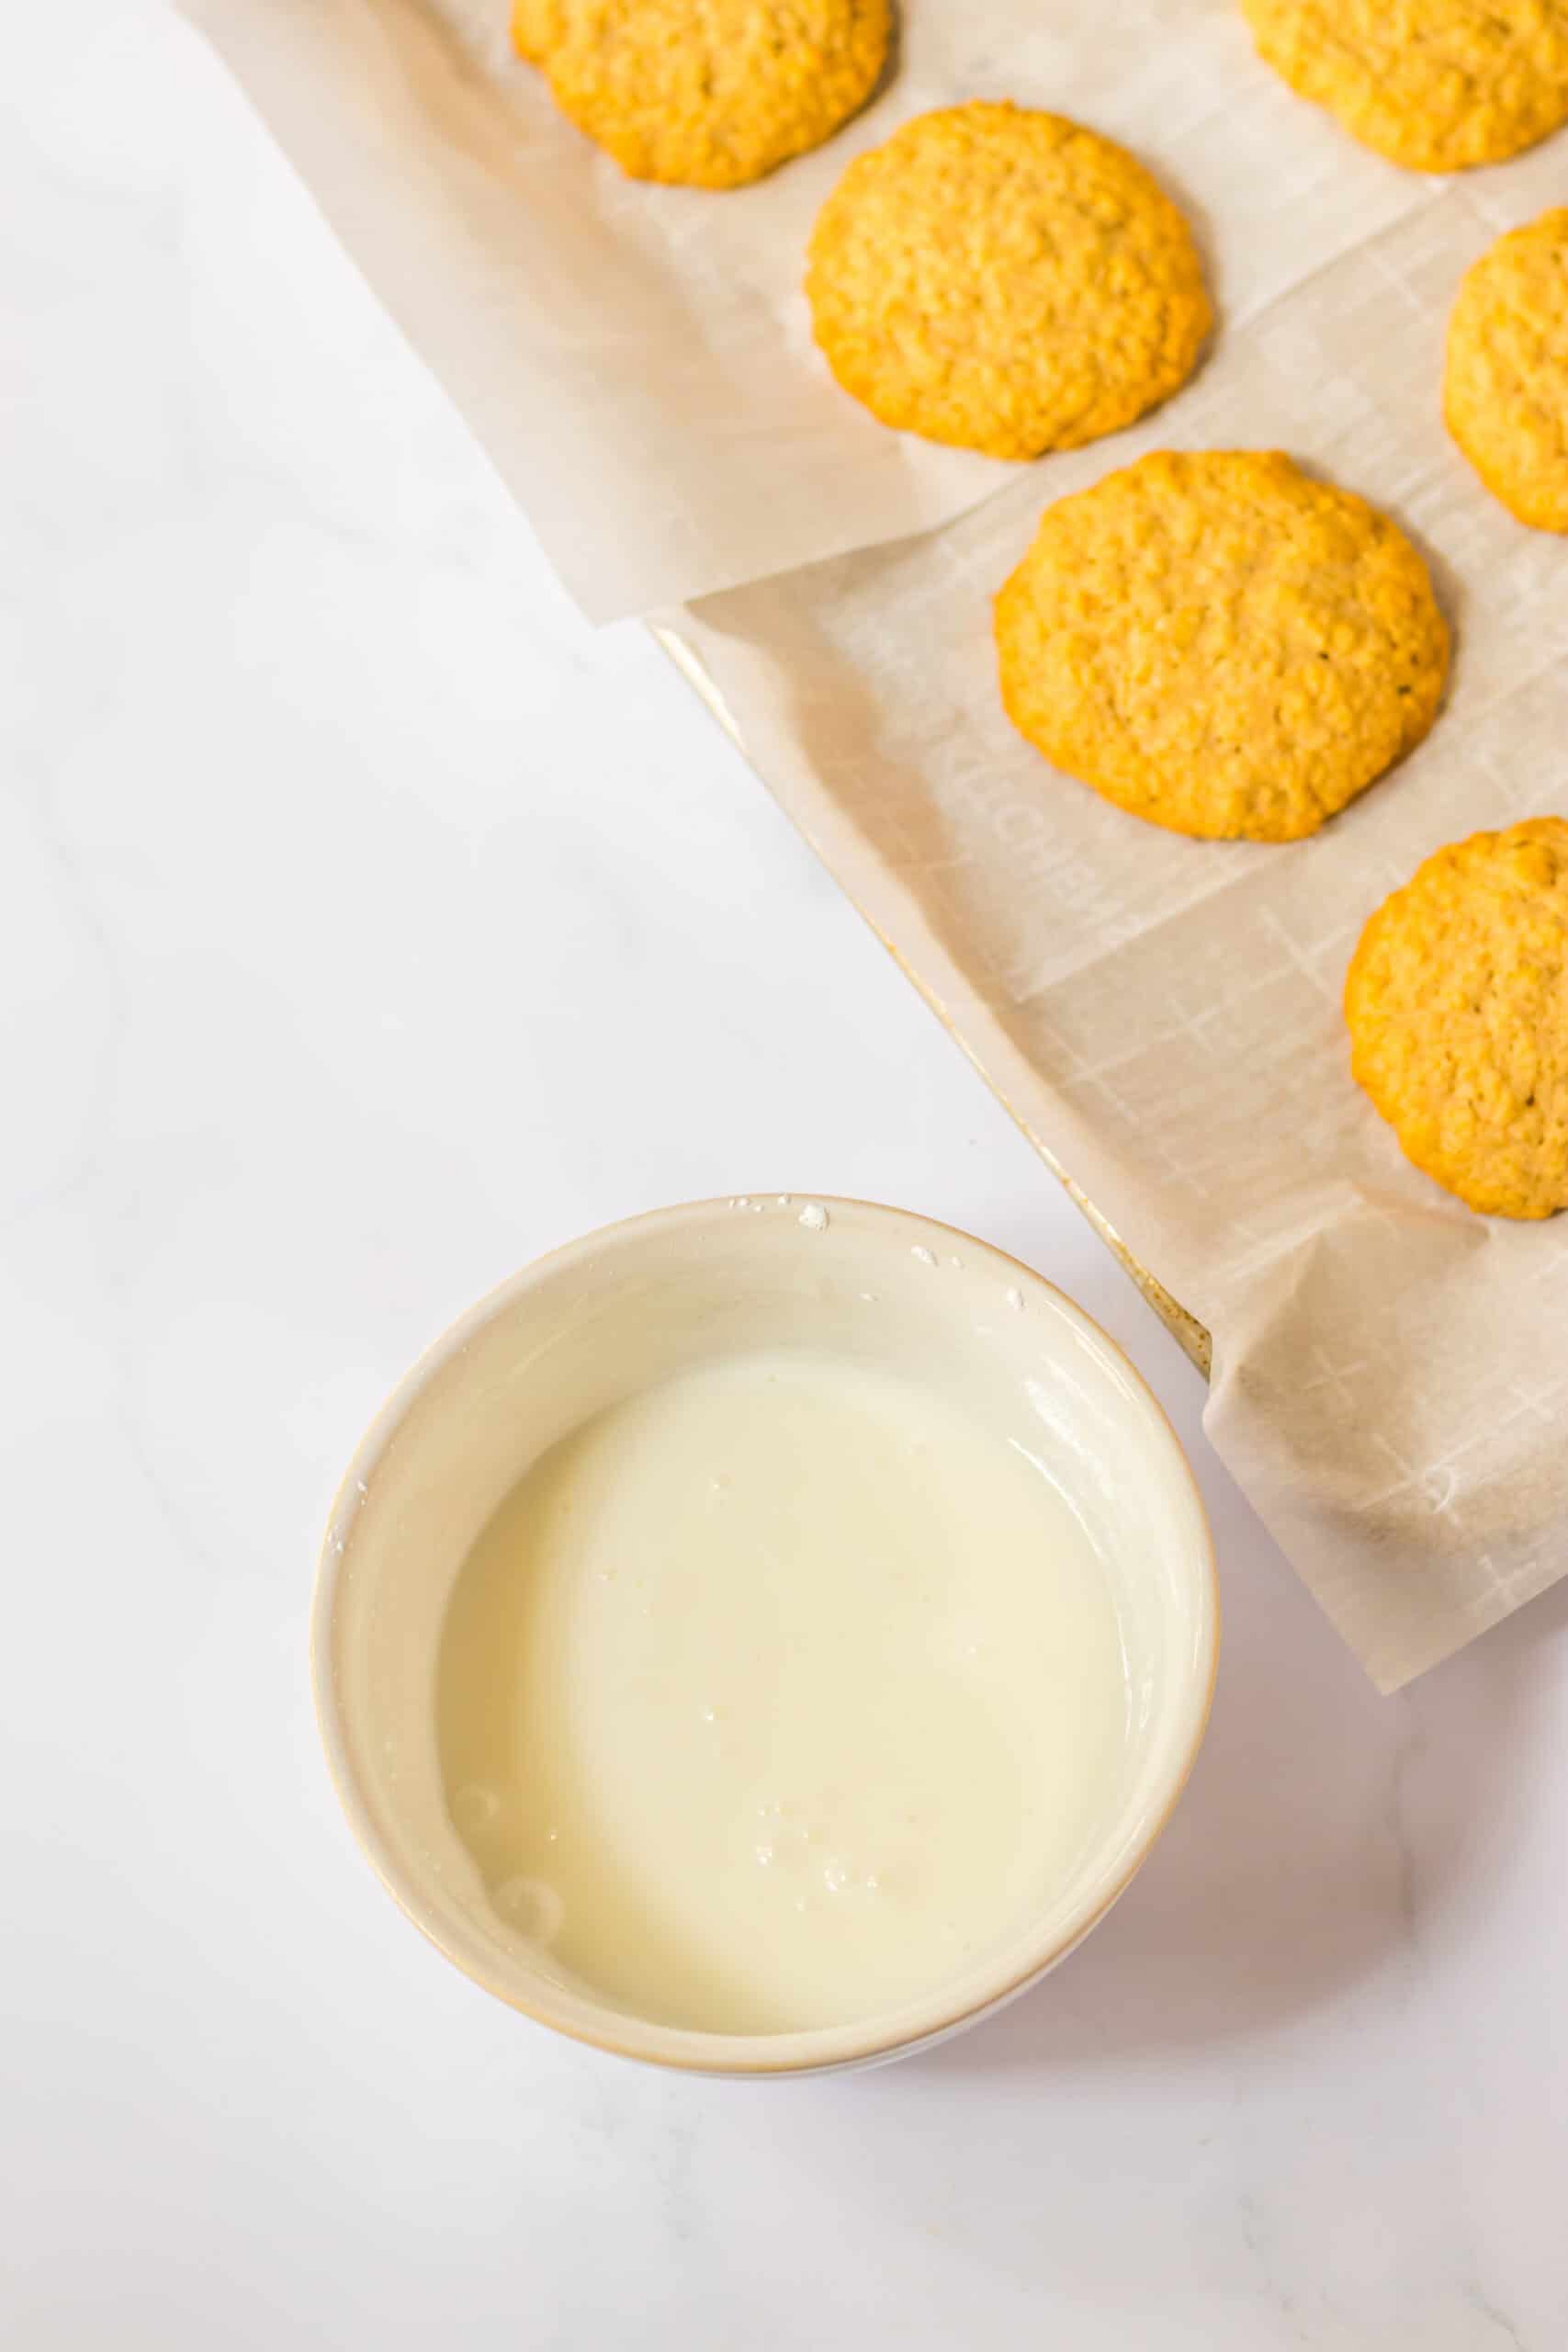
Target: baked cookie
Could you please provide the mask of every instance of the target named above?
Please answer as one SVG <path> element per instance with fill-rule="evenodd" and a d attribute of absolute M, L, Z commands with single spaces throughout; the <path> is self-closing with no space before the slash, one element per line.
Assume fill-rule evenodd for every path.
<path fill-rule="evenodd" d="M 511 35 L 513 48 L 528 62 L 541 66 L 560 31 L 567 0 L 513 0 L 511 20 Z"/>
<path fill-rule="evenodd" d="M 1345 993 L 1353 1073 L 1415 1164 L 1478 1212 L 1538 1219 L 1568 1206 L 1568 820 L 1549 816 L 1474 836 L 1436 853 L 1371 916 L 1349 967 Z"/>
<path fill-rule="evenodd" d="M 1568 119 L 1568 0 L 1240 0 L 1259 53 L 1299 95 L 1323 105 L 1359 141 L 1408 169 L 1438 173 L 1499 161 L 1531 146 Z"/>
<path fill-rule="evenodd" d="M 1522 522 L 1551 531 L 1568 531 L 1568 209 L 1557 209 L 1498 240 L 1462 278 L 1449 329 L 1444 385 L 1444 413 L 1450 430 L 1488 488 Z"/>
<path fill-rule="evenodd" d="M 866 102 L 883 72 L 891 35 L 891 0 L 513 0 L 513 40 L 520 53 L 544 68 L 553 97 L 565 114 L 635 178 L 724 190 L 756 181 L 787 160 L 823 142 Z"/>
<path fill-rule="evenodd" d="M 1421 557 L 1392 521 L 1359 497 L 1310 479 L 1282 453 L 1155 453 L 1047 508 L 1032 545 L 995 601 L 1002 697 L 1012 722 L 1050 761 L 1118 805 L 1164 828 L 1201 838 L 1287 842 L 1310 834 L 1415 746 L 1433 724 L 1446 676 L 1450 639 Z"/>
<path fill-rule="evenodd" d="M 1198 254 L 1182 215 L 1139 163 L 1119 146 L 1063 118 L 979 100 L 918 117 L 851 164 L 819 214 L 810 243 L 806 283 L 816 338 L 840 384 L 888 425 L 1014 460 L 1082 444 L 1125 425 L 1175 390 L 1190 374 L 1213 320 Z"/>

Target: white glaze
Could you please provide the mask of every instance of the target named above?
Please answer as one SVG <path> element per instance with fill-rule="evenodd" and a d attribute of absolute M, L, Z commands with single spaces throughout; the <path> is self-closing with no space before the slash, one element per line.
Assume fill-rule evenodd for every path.
<path fill-rule="evenodd" d="M 506 1918 L 593 1990 L 641 2016 L 710 2031 L 753 2033 L 845 2023 L 931 1993 L 1022 1930 L 1051 1901 L 1118 1804 L 1129 1700 L 1112 1585 L 1077 1521 L 1035 1461 L 915 1380 L 809 1353 L 731 1357 L 637 1394 L 554 1448 L 502 1504 L 458 1577 L 442 1643 L 438 1722 L 451 1816 Z"/>

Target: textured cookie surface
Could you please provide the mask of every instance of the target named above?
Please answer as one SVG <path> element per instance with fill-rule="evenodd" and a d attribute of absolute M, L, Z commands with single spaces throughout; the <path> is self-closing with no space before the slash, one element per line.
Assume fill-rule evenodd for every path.
<path fill-rule="evenodd" d="M 1532 145 L 1568 119 L 1568 0 L 1240 0 L 1259 52 L 1300 95 L 1325 106 L 1358 140 L 1415 171 L 1442 172 L 1501 160 Z"/>
<path fill-rule="evenodd" d="M 1443 404 L 1450 429 L 1486 485 L 1523 522 L 1549 530 L 1568 531 L 1568 209 L 1557 209 L 1498 240 L 1463 277 L 1449 327 Z"/>
<path fill-rule="evenodd" d="M 558 106 L 635 178 L 721 189 L 745 185 L 827 139 L 867 100 L 883 71 L 890 36 L 890 0 L 513 0 L 513 39 L 521 54 L 542 66 Z"/>
<path fill-rule="evenodd" d="M 1310 479 L 1281 453 L 1156 453 L 1047 508 L 1032 548 L 996 599 L 995 622 L 1004 705 L 1016 726 L 1055 763 L 1123 808 L 1167 829 L 1199 837 L 1284 842 L 1308 835 L 1419 741 L 1435 718 L 1446 674 L 1449 639 L 1423 560 L 1393 523 L 1360 498 Z"/>
<path fill-rule="evenodd" d="M 1141 164 L 1119 146 L 1061 117 L 980 101 L 920 116 L 851 164 L 819 215 L 809 246 L 807 284 L 816 337 L 840 383 L 886 424 L 1014 460 L 1079 445 L 1125 425 L 1183 383 L 1212 322 L 1199 256 L 1182 215 Z"/>
<path fill-rule="evenodd" d="M 1568 1206 L 1568 820 L 1549 816 L 1473 837 L 1438 852 L 1371 916 L 1352 960 L 1344 994 L 1354 1074 L 1416 1165 L 1479 1212 L 1537 1219 Z"/>
<path fill-rule="evenodd" d="M 566 0 L 513 0 L 511 25 L 513 45 L 524 59 L 534 64 L 542 64 L 561 30 Z"/>

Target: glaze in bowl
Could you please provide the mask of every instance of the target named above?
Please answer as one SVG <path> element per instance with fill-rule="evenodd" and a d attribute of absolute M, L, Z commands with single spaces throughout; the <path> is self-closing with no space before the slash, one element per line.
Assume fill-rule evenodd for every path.
<path fill-rule="evenodd" d="M 333 1506 L 319 1567 L 312 1636 L 315 1702 L 332 1774 L 356 1838 L 406 1915 L 464 1972 L 503 2001 L 553 2029 L 626 2056 L 712 2074 L 781 2075 L 843 2068 L 897 2056 L 959 2030 L 1024 1990 L 1072 1951 L 1128 1885 L 1168 1819 L 1203 1737 L 1217 1658 L 1218 1607 L 1212 1540 L 1191 1472 L 1161 1408 L 1120 1350 L 1089 1317 L 1043 1278 L 983 1242 L 903 1210 L 815 1195 L 761 1193 L 665 1209 L 590 1235 L 535 1262 L 478 1305 L 436 1342 L 392 1396 L 362 1442 Z M 596 1415 L 650 1385 L 739 1352 L 799 1347 L 932 1383 L 974 1419 L 1044 1461 L 1112 1582 L 1127 1671 L 1127 1739 L 1116 1798 L 1079 1861 L 1024 1929 L 921 1999 L 851 2025 L 741 2036 L 680 2030 L 615 2007 L 506 1932 L 449 1817 L 437 1750 L 434 1691 L 444 1619 L 457 1573 L 497 1505 L 541 1453 Z"/>

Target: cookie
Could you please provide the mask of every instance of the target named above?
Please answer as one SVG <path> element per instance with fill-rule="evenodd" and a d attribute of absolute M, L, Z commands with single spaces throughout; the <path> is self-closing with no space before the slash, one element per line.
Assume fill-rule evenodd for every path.
<path fill-rule="evenodd" d="M 1501 160 L 1534 144 L 1568 119 L 1568 0 L 1240 0 L 1259 53 L 1298 94 L 1326 107 L 1358 139 L 1402 166 L 1438 174 Z"/>
<path fill-rule="evenodd" d="M 1449 636 L 1421 557 L 1392 521 L 1359 497 L 1311 479 L 1282 453 L 1155 453 L 1047 508 L 1032 545 L 995 601 L 1002 697 L 1011 721 L 1054 763 L 1122 808 L 1167 829 L 1200 838 L 1287 842 L 1310 834 L 1413 748 L 1433 724 L 1448 669 Z"/>
<path fill-rule="evenodd" d="M 1450 431 L 1488 488 L 1520 521 L 1549 531 L 1568 531 L 1568 209 L 1557 209 L 1498 240 L 1465 275 L 1450 321 L 1444 383 L 1444 412 Z"/>
<path fill-rule="evenodd" d="M 1138 162 L 1116 144 L 1059 116 L 979 101 L 919 116 L 851 164 L 819 214 L 810 243 L 806 283 L 816 338 L 840 384 L 887 425 L 1021 461 L 1120 429 L 1174 391 L 1190 373 L 1213 319 L 1199 257 L 1183 216 Z"/>
<path fill-rule="evenodd" d="M 514 50 L 528 62 L 542 66 L 549 51 L 560 34 L 566 0 L 513 0 L 511 21 L 511 36 Z"/>
<path fill-rule="evenodd" d="M 544 68 L 555 103 L 634 178 L 724 190 L 755 181 L 789 159 L 823 142 L 866 102 L 883 72 L 892 32 L 889 0 L 514 0 L 512 40 L 521 53 Z"/>
<path fill-rule="evenodd" d="M 1547 817 L 1474 835 L 1429 857 L 1371 917 L 1352 959 L 1344 993 L 1352 1071 L 1413 1163 L 1478 1212 L 1533 1220 L 1568 1206 L 1568 819 Z"/>

